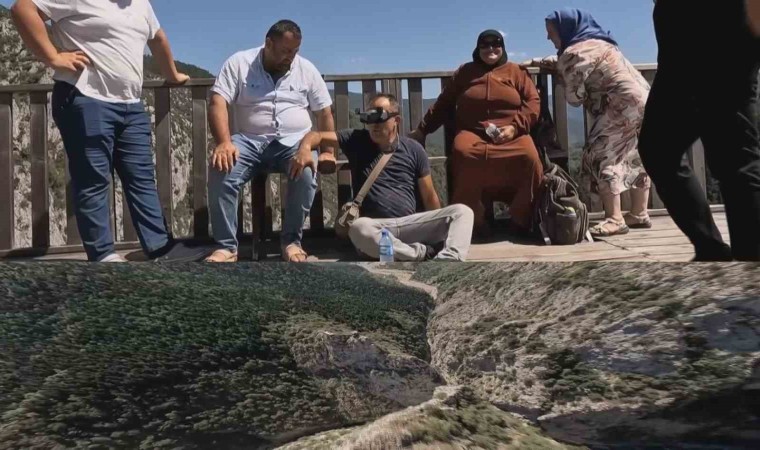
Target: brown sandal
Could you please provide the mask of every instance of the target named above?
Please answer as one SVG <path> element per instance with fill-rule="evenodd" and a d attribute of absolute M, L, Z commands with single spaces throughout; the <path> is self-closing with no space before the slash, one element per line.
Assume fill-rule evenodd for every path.
<path fill-rule="evenodd" d="M 221 263 L 232 263 L 237 262 L 238 257 L 237 252 L 233 252 L 229 250 L 225 249 L 218 249 L 205 259 L 204 262 Z"/>
<path fill-rule="evenodd" d="M 287 262 L 296 262 L 294 263 L 306 262 L 308 255 L 301 247 L 300 245 L 294 243 L 287 246 L 283 251 L 282 255 L 282 259 Z M 303 259 L 297 259 L 301 257 Z"/>

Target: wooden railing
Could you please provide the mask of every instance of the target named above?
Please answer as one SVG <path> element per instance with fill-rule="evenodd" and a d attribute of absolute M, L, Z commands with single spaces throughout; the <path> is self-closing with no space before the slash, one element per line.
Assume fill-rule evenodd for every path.
<path fill-rule="evenodd" d="M 50 246 L 50 215 L 48 175 L 49 155 L 47 131 L 50 85 L 22 85 L 18 86 L 0 86 L 0 257 L 81 251 L 81 243 L 71 205 L 70 182 L 66 182 L 66 246 Z M 196 79 L 181 87 L 167 87 L 162 82 L 152 81 L 145 82 L 145 89 L 153 91 L 155 112 L 155 151 L 157 187 L 167 223 L 172 225 L 171 95 L 177 89 L 191 90 L 193 219 L 192 238 L 209 240 L 209 222 L 207 202 L 208 145 L 208 127 L 207 116 L 209 89 L 213 84 L 214 79 Z M 427 72 L 423 73 L 392 73 L 325 76 L 325 81 L 334 85 L 334 112 L 337 129 L 349 128 L 349 82 L 360 83 L 365 108 L 369 98 L 380 89 L 402 98 L 404 82 L 407 88 L 408 107 L 402 111 L 403 128 L 405 132 L 416 127 L 423 115 L 423 80 L 431 80 L 442 87 L 450 80 L 451 72 Z M 31 203 L 31 247 L 17 248 L 14 244 L 15 219 L 14 214 L 13 97 L 28 94 L 30 105 Z M 344 161 L 340 161 L 337 176 L 319 176 L 319 187 L 309 219 L 311 234 L 329 233 L 329 227 L 324 220 L 324 210 L 337 211 L 339 205 L 352 198 L 350 174 Z M 261 241 L 272 236 L 272 205 L 276 202 L 270 190 L 264 188 L 266 178 L 253 180 L 252 198 L 253 214 L 252 232 L 254 259 L 258 258 Z M 551 90 L 553 116 L 557 126 L 559 140 L 565 153 L 551 157 L 561 162 L 566 159 L 569 146 L 568 111 L 564 90 L 550 74 L 531 70 L 532 75 L 543 96 Z M 115 236 L 124 236 L 117 243 L 117 249 L 138 247 L 136 234 L 130 219 L 126 203 L 122 201 L 123 233 L 116 233 L 116 214 L 112 223 Z M 703 152 L 698 144 L 688 156 L 704 187 L 706 178 Z M 446 156 L 450 155 L 453 130 L 445 126 L 445 156 L 430 158 L 434 166 L 446 165 Z M 337 184 L 337 204 L 325 205 L 322 193 L 328 181 Z M 656 69 L 656 65 L 639 65 L 639 69 L 651 83 Z M 654 191 L 650 201 L 653 208 L 662 208 L 662 203 Z M 282 176 L 280 195 L 284 196 L 286 181 Z M 448 186 L 447 180 L 438 180 L 441 186 Z"/>

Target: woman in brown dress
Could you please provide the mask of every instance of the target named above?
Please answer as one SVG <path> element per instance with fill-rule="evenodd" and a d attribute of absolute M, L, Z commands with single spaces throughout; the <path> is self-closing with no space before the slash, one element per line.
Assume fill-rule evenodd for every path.
<path fill-rule="evenodd" d="M 479 235 L 488 234 L 488 227 L 485 221 L 485 202 L 501 201 L 508 204 L 514 231 L 528 233 L 531 226 L 533 200 L 542 180 L 542 166 L 535 146 L 529 134 L 539 115 L 540 101 L 537 91 L 529 75 L 516 64 L 508 62 L 502 34 L 495 30 L 487 30 L 479 35 L 472 61 L 463 65 L 454 73 L 452 81 L 442 92 L 411 136 L 423 143 L 426 135 L 434 132 L 451 117 L 455 118 L 456 132 L 451 159 L 453 191 L 451 202 L 468 205 L 475 213 L 475 233 Z M 491 123 L 497 127 L 490 137 L 486 130 Z"/>

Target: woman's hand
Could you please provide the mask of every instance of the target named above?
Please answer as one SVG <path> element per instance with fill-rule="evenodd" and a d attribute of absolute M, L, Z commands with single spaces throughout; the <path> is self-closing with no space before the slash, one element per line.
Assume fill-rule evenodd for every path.
<path fill-rule="evenodd" d="M 494 139 L 494 143 L 498 145 L 512 141 L 516 136 L 517 132 L 516 128 L 512 125 L 508 125 L 500 128 L 500 134 Z"/>

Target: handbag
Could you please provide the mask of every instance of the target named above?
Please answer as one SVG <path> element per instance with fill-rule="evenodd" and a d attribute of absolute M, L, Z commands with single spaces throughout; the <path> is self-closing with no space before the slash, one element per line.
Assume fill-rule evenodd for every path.
<path fill-rule="evenodd" d="M 383 169 L 393 154 L 391 153 L 385 153 L 379 160 L 356 196 L 353 200 L 342 205 L 337 219 L 335 225 L 335 229 L 336 235 L 340 238 L 345 239 L 349 238 L 348 234 L 350 227 L 356 219 L 360 218 L 360 207 L 365 197 Z"/>

